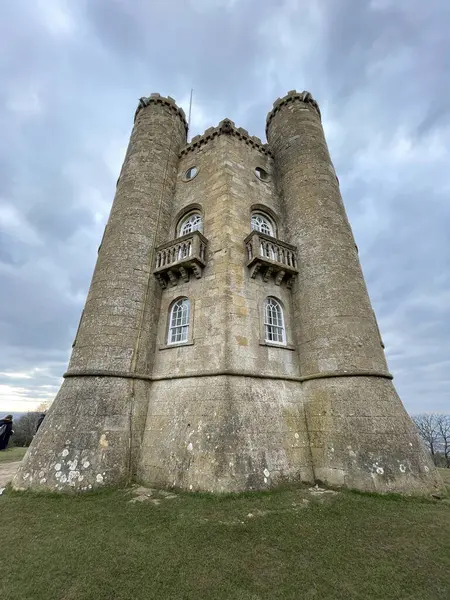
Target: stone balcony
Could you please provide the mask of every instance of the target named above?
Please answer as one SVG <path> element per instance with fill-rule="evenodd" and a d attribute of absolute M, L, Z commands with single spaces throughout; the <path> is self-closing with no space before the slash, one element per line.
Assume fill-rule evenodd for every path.
<path fill-rule="evenodd" d="M 249 268 L 251 278 L 255 279 L 257 274 L 261 273 L 263 281 L 267 282 L 270 277 L 274 277 L 274 283 L 279 286 L 284 279 L 290 289 L 298 273 L 296 251 L 296 247 L 281 241 L 275 238 L 257 231 L 253 231 L 244 239 L 248 257 L 247 267 Z"/>
<path fill-rule="evenodd" d="M 201 278 L 203 269 L 206 263 L 206 251 L 208 240 L 198 231 L 194 231 L 162 245 L 155 249 L 155 267 L 153 273 L 164 290 L 168 284 L 176 286 L 180 278 L 184 281 L 188 283 L 191 271 L 197 279 Z"/>

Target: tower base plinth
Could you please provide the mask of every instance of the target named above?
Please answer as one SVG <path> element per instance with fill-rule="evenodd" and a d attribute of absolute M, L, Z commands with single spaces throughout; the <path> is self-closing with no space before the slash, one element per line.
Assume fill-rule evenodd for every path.
<path fill-rule="evenodd" d="M 424 447 L 390 380 L 379 377 L 339 377 L 307 381 L 303 385 L 303 391 L 315 478 L 327 485 L 380 493 L 391 492 L 422 495 L 427 495 L 442 488 L 442 482 L 428 452 Z"/>
<path fill-rule="evenodd" d="M 103 486 L 120 487 L 129 484 L 133 471 L 132 466 L 140 441 L 139 422 L 144 422 L 146 409 L 148 383 L 115 377 L 70 377 L 65 379 L 59 392 L 31 445 L 12 483 L 14 489 L 19 490 L 29 489 L 66 492 L 87 491 Z"/>

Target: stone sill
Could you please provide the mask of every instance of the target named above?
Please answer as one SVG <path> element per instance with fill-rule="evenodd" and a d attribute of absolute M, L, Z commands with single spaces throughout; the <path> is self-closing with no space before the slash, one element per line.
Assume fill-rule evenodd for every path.
<path fill-rule="evenodd" d="M 169 349 L 182 347 L 186 346 L 190 346 L 194 345 L 194 341 L 187 341 L 189 342 L 185 342 L 170 344 L 160 345 L 158 350 L 165 350 Z"/>
<path fill-rule="evenodd" d="M 296 349 L 294 345 L 289 343 L 285 344 L 279 344 L 268 342 L 264 340 L 260 340 L 259 345 L 263 346 L 267 346 L 273 348 L 285 349 L 286 350 L 295 351 Z"/>

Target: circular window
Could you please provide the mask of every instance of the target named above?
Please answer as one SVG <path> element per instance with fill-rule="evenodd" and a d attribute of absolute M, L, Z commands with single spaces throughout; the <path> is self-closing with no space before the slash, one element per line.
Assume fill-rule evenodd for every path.
<path fill-rule="evenodd" d="M 190 167 L 185 173 L 184 178 L 185 181 L 189 181 L 196 177 L 196 176 L 198 173 L 198 169 L 196 166 L 192 166 L 194 167 Z"/>
<path fill-rule="evenodd" d="M 269 180 L 269 176 L 267 172 L 263 168 L 259 167 L 256 167 L 255 169 L 255 173 L 258 178 L 263 181 L 267 181 Z"/>

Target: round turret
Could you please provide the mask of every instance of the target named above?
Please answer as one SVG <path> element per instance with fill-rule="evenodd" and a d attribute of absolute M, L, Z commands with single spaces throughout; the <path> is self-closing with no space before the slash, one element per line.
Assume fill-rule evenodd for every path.
<path fill-rule="evenodd" d="M 182 109 L 178 108 L 173 99 L 153 94 L 147 98 L 141 98 L 136 112 L 134 127 L 117 186 L 116 194 L 101 246 L 92 282 L 69 368 L 69 373 L 85 370 L 105 370 L 128 371 L 139 358 L 141 369 L 146 367 L 147 358 L 136 354 L 138 350 L 136 333 L 147 309 L 154 313 L 154 306 L 145 307 L 148 281 L 155 285 L 151 272 L 151 249 L 163 240 L 170 226 L 171 206 L 180 150 L 186 142 L 187 125 Z M 150 296 L 152 304 L 155 297 Z"/>
<path fill-rule="evenodd" d="M 277 100 L 267 119 L 267 138 L 274 157 L 278 186 L 283 198 L 287 218 L 289 242 L 298 248 L 299 277 L 293 289 L 295 320 L 305 410 L 314 472 L 317 481 L 369 490 L 425 492 L 439 485 L 437 475 L 393 386 L 384 355 L 383 346 L 365 284 L 355 243 L 339 190 L 339 184 L 329 154 L 322 127 L 318 105 L 309 93 L 291 91 L 284 98 Z"/>
<path fill-rule="evenodd" d="M 383 350 L 361 270 L 354 239 L 340 194 L 337 178 L 330 158 L 321 123 L 318 105 L 308 92 L 298 93 L 294 91 L 276 102 L 267 119 L 267 135 L 270 148 L 274 154 L 278 183 L 282 191 L 289 220 L 289 241 L 298 246 L 301 263 L 301 272 L 295 291 L 302 370 L 304 376 L 341 371 L 361 371 L 388 374 Z"/>
<path fill-rule="evenodd" d="M 63 384 L 15 479 L 16 488 L 87 489 L 101 485 L 118 485 L 129 481 L 140 444 L 145 417 L 149 382 L 144 379 L 150 371 L 156 334 L 156 324 L 161 292 L 153 273 L 154 247 L 166 239 L 171 223 L 173 196 L 180 150 L 185 145 L 187 126 L 183 111 L 177 107 L 173 99 L 154 94 L 140 100 L 130 141 L 116 189 L 116 194 L 100 248 L 88 296 L 75 341 L 68 371 Z"/>

